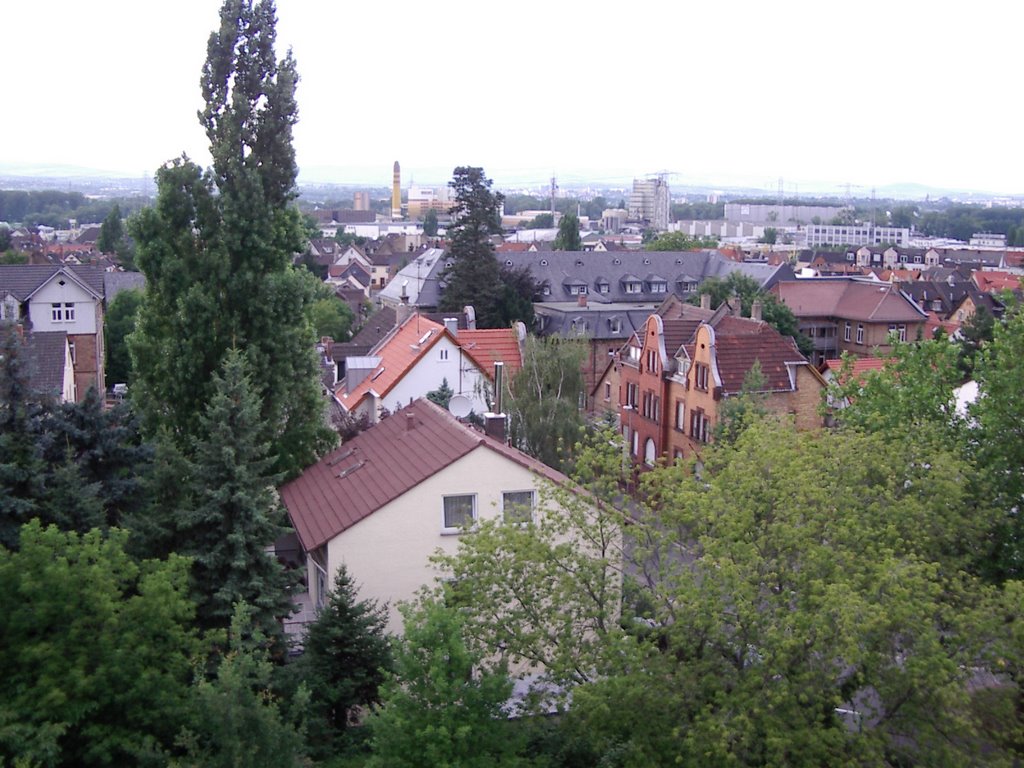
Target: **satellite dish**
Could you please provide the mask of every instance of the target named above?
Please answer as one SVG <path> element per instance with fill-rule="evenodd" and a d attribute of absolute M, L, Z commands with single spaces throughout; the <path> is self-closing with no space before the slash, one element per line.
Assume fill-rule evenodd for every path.
<path fill-rule="evenodd" d="M 456 394 L 450 398 L 448 409 L 456 418 L 463 418 L 468 416 L 472 409 L 472 402 L 470 398 L 464 395 Z"/>

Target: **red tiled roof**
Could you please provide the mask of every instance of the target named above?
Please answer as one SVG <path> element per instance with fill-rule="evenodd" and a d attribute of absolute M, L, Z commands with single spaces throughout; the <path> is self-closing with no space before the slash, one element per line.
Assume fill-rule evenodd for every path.
<path fill-rule="evenodd" d="M 495 253 L 521 252 L 527 252 L 532 244 L 531 243 L 509 242 L 503 242 L 495 247 Z"/>
<path fill-rule="evenodd" d="M 513 328 L 501 329 L 459 330 L 456 341 L 484 373 L 493 379 L 494 363 L 500 361 L 504 363 L 505 373 L 510 376 L 516 373 L 522 366 L 522 358 L 517 333 Z"/>
<path fill-rule="evenodd" d="M 350 392 L 346 392 L 344 382 L 337 388 L 335 394 L 345 408 L 351 412 L 372 389 L 382 399 L 395 386 L 412 366 L 428 352 L 446 332 L 443 326 L 417 314 L 413 314 L 372 349 L 369 356 L 380 357 L 381 361 L 371 374 Z"/>
<path fill-rule="evenodd" d="M 851 363 L 850 376 L 855 380 L 862 383 L 866 373 L 883 369 L 891 361 L 887 358 L 873 357 L 853 357 Z M 842 370 L 843 362 L 841 359 L 830 359 L 825 362 L 825 370 L 832 370 L 837 377 Z M 845 380 L 840 383 L 846 383 Z"/>
<path fill-rule="evenodd" d="M 741 392 L 747 372 L 758 362 L 766 382 L 766 389 L 772 391 L 787 391 L 793 388 L 788 363 L 808 364 L 792 339 L 783 336 L 766 323 L 746 321 L 747 328 L 731 331 L 729 327 L 737 324 L 731 321 L 745 322 L 738 318 L 724 318 L 715 330 L 715 349 L 717 365 L 722 384 L 723 394 L 731 394 Z"/>
<path fill-rule="evenodd" d="M 538 461 L 459 422 L 449 413 L 425 399 L 420 399 L 360 434 L 306 469 L 300 476 L 280 489 L 280 495 L 302 544 L 307 551 L 317 548 L 479 447 L 486 447 L 556 483 L 564 483 L 568 478 Z"/>
<path fill-rule="evenodd" d="M 972 273 L 972 278 L 978 289 L 986 293 L 997 292 L 1005 290 L 1017 290 L 1021 288 L 1021 277 L 1004 271 L 983 271 L 977 270 Z"/>

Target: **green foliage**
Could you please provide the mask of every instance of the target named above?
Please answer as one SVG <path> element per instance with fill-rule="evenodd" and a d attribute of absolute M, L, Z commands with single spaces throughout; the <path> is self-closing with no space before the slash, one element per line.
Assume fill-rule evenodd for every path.
<path fill-rule="evenodd" d="M 311 696 L 310 743 L 316 753 L 326 757 L 345 747 L 348 727 L 355 724 L 362 710 L 379 703 L 378 690 L 392 664 L 390 643 L 385 631 L 387 619 L 385 611 L 373 602 L 358 600 L 356 586 L 343 566 L 337 571 L 328 604 L 322 609 L 315 622 L 309 626 L 303 644 L 303 655 L 293 664 L 296 676 L 307 686 Z"/>
<path fill-rule="evenodd" d="M 118 293 L 110 304 L 104 320 L 104 338 L 106 345 L 106 380 L 110 382 L 131 384 L 133 380 L 132 363 L 127 338 L 135 330 L 140 310 L 144 302 L 144 293 L 137 290 L 126 290 Z"/>
<path fill-rule="evenodd" d="M 317 281 L 304 270 L 291 267 L 291 256 L 303 248 L 302 219 L 293 204 L 296 168 L 291 136 L 296 114 L 294 95 L 297 76 L 290 55 L 278 63 L 274 57 L 274 10 L 271 1 L 229 0 L 221 9 L 221 29 L 211 35 L 201 81 L 205 105 L 200 117 L 210 139 L 213 169 L 205 173 L 184 157 L 157 171 L 158 201 L 129 224 L 138 247 L 138 263 L 147 276 L 146 302 L 131 342 L 136 378 L 134 394 L 151 434 L 165 426 L 181 448 L 187 450 L 200 431 L 198 420 L 212 391 L 212 380 L 230 347 L 244 348 L 254 370 L 260 371 L 258 390 L 263 441 L 272 443 L 276 469 L 292 474 L 313 461 L 333 440 L 323 420 L 313 333 L 306 312 L 317 296 Z"/>
<path fill-rule="evenodd" d="M 27 264 L 29 260 L 29 254 L 13 250 L 5 250 L 0 253 L 0 264 L 9 265 Z"/>
<path fill-rule="evenodd" d="M 178 768 L 235 768 L 242 766 L 254 768 L 299 768 L 306 766 L 304 725 L 308 704 L 308 695 L 302 686 L 290 702 L 282 702 L 271 690 L 273 667 L 265 649 L 266 641 L 253 621 L 249 607 L 240 602 L 232 615 L 229 650 L 219 664 L 212 680 L 199 675 L 194 686 L 190 725 L 179 737 L 178 744 L 185 749 L 186 757 L 171 763 Z"/>
<path fill-rule="evenodd" d="M 605 672 L 610 658 L 622 649 L 622 635 L 618 623 L 622 592 L 622 531 L 626 518 L 618 484 L 624 479 L 623 446 L 613 430 L 599 429 L 589 433 L 575 449 L 571 483 L 565 486 L 544 486 L 531 523 L 514 525 L 499 521 L 481 521 L 471 536 L 461 537 L 456 556 L 437 556 L 436 562 L 449 578 L 444 598 L 463 609 L 464 635 L 478 653 L 488 655 L 501 648 L 501 660 L 516 668 L 542 675 L 564 693 L 577 684 L 593 680 Z"/>
<path fill-rule="evenodd" d="M 187 560 L 173 556 L 165 561 L 133 562 L 124 551 L 127 532 L 114 530 L 105 536 L 96 530 L 81 536 L 31 522 L 22 529 L 20 552 L 0 551 L 0 589 L 5 596 L 5 609 L 0 615 L 0 667 L 7 687 L 0 703 L 0 759 L 22 759 L 46 765 L 162 765 L 185 716 L 191 656 L 198 648 L 189 624 L 193 609 L 187 593 Z"/>
<path fill-rule="evenodd" d="M 551 467 L 560 468 L 567 452 L 578 441 L 583 424 L 580 406 L 586 393 L 581 367 L 587 354 L 586 342 L 560 339 L 539 339 L 530 335 L 525 342 L 523 367 L 509 380 L 506 406 L 509 412 L 509 433 L 512 444 Z"/>
<path fill-rule="evenodd" d="M 291 580 L 277 560 L 265 549 L 286 531 L 285 516 L 274 488 L 281 476 L 273 472 L 269 445 L 261 440 L 259 405 L 244 357 L 236 350 L 230 350 L 225 359 L 222 373 L 214 377 L 214 393 L 201 420 L 202 436 L 195 444 L 190 469 L 193 504 L 176 516 L 176 533 L 181 543 L 177 550 L 194 558 L 193 583 L 198 604 L 197 616 L 200 626 L 207 629 L 228 627 L 237 603 L 244 602 L 251 606 L 252 620 L 264 635 L 280 640 L 280 619 L 293 611 L 288 592 Z"/>
<path fill-rule="evenodd" d="M 346 341 L 350 338 L 351 330 L 355 318 L 348 304 L 333 296 L 319 299 L 312 304 L 310 308 L 311 321 L 317 337 L 329 336 L 336 341 Z"/>
<path fill-rule="evenodd" d="M 778 230 L 773 227 L 766 227 L 763 236 L 757 240 L 759 243 L 775 245 L 778 237 Z"/>
<path fill-rule="evenodd" d="M 443 378 L 442 382 L 438 389 L 427 392 L 426 396 L 429 400 L 442 408 L 447 409 L 454 392 L 448 383 L 447 378 Z"/>
<path fill-rule="evenodd" d="M 996 531 L 993 559 L 993 576 L 998 579 L 1024 577 L 1024 520 L 1020 512 L 1024 505 L 1024 430 L 1024 400 L 1021 396 L 1021 382 L 1024 375 L 1024 311 L 1017 304 L 1008 310 L 1003 322 L 994 327 L 992 341 L 981 348 L 976 359 L 974 374 L 979 387 L 979 398 L 969 409 L 970 417 L 976 421 L 977 429 L 972 444 L 978 467 L 983 473 L 984 486 L 1002 515 Z"/>
<path fill-rule="evenodd" d="M 655 251 L 685 251 L 706 248 L 718 248 L 718 242 L 712 238 L 691 238 L 681 232 L 664 232 L 645 242 L 644 250 Z"/>
<path fill-rule="evenodd" d="M 487 668 L 482 656 L 469 651 L 462 636 L 464 618 L 461 613 L 438 602 L 427 601 L 416 607 L 404 606 L 405 634 L 396 651 L 395 672 L 381 690 L 382 705 L 369 719 L 374 754 L 368 765 L 381 768 L 481 768 L 516 764 L 517 744 L 511 739 L 503 707 L 512 691 L 511 682 L 501 669 Z"/>
<path fill-rule="evenodd" d="M 582 249 L 582 244 L 580 234 L 580 223 L 578 217 L 572 213 L 565 213 L 559 223 L 558 233 L 554 243 L 554 250 L 569 251 L 578 251 Z"/>
<path fill-rule="evenodd" d="M 528 222 L 523 225 L 523 229 L 549 229 L 554 227 L 554 215 L 551 213 L 542 213 L 537 215 Z"/>
<path fill-rule="evenodd" d="M 122 249 L 126 235 L 124 224 L 119 206 L 115 204 L 102 223 L 97 241 L 97 247 L 100 252 L 106 254 L 113 254 Z"/>
<path fill-rule="evenodd" d="M 995 319 L 992 313 L 982 304 L 961 326 L 958 341 L 958 366 L 962 376 L 966 380 L 972 377 L 976 360 L 979 352 L 982 347 L 993 340 L 994 336 Z"/>
<path fill-rule="evenodd" d="M 944 340 L 926 340 L 916 343 L 893 343 L 891 356 L 883 369 L 867 371 L 859 380 L 852 375 L 853 358 L 845 355 L 843 367 L 828 389 L 827 396 L 830 401 L 847 405 L 836 416 L 842 424 L 858 430 L 894 436 L 905 433 L 934 435 L 954 445 L 962 439 L 962 420 L 955 413 L 954 389 L 960 382 L 956 347 Z"/>
<path fill-rule="evenodd" d="M 755 360 L 754 364 L 745 374 L 740 393 L 736 396 L 726 398 L 719 407 L 719 420 L 714 429 L 714 437 L 716 442 L 733 443 L 749 425 L 764 418 L 767 414 L 766 401 L 767 380 L 764 375 L 759 361 Z"/>
<path fill-rule="evenodd" d="M 476 308 L 478 328 L 506 327 L 514 318 L 506 317 L 500 305 L 499 296 L 502 288 L 499 265 L 488 237 L 499 232 L 498 219 L 503 195 L 491 192 L 491 180 L 485 177 L 482 168 L 458 167 L 450 184 L 455 202 L 451 210 L 453 221 L 448 229 L 449 249 L 452 265 L 444 270 L 441 278 L 445 288 L 438 306 L 441 311 L 461 311 L 464 306 L 472 305 Z"/>
<path fill-rule="evenodd" d="M 425 213 L 423 221 L 423 232 L 426 237 L 436 237 L 438 233 L 438 217 L 436 211 L 432 208 Z"/>
<path fill-rule="evenodd" d="M 725 278 L 709 277 L 700 284 L 698 293 L 689 299 L 690 303 L 699 304 L 701 295 L 708 294 L 711 298 L 711 308 L 716 309 L 725 301 L 734 296 L 739 297 L 741 304 L 741 314 L 746 317 L 750 317 L 754 301 L 759 300 L 762 305 L 762 319 L 784 336 L 793 338 L 802 354 L 809 356 L 813 351 L 813 342 L 799 331 L 798 321 L 792 311 L 773 294 L 765 292 L 755 279 L 738 271 L 733 271 Z"/>
<path fill-rule="evenodd" d="M 18 531 L 22 524 L 38 514 L 40 500 L 44 491 L 43 477 L 45 469 L 38 443 L 43 404 L 31 389 L 21 338 L 11 324 L 0 324 L 0 545 L 9 548 L 17 547 Z"/>

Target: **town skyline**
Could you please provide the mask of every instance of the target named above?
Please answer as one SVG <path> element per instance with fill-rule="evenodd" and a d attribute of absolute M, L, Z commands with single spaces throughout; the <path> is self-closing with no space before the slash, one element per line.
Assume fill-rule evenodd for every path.
<path fill-rule="evenodd" d="M 927 13 L 869 2 L 853 17 L 824 19 L 818 6 L 796 1 L 771 8 L 747 2 L 725 8 L 666 8 L 644 1 L 615 16 L 528 3 L 505 15 L 456 1 L 426 8 L 398 2 L 385 25 L 373 8 L 279 0 L 278 54 L 292 47 L 300 75 L 295 143 L 301 182 L 383 183 L 395 158 L 403 164 L 403 178 L 431 186 L 447 181 L 454 165 L 481 165 L 498 186 L 542 186 L 553 175 L 570 184 L 576 176 L 620 182 L 668 170 L 672 185 L 752 187 L 774 195 L 782 177 L 786 195 L 805 190 L 840 195 L 848 184 L 856 195 L 897 183 L 1011 196 L 1024 191 L 1024 157 L 1013 150 L 1021 107 L 1010 99 L 1014 33 L 1024 11 L 981 1 L 967 15 L 950 7 Z M 142 9 L 122 0 L 108 0 L 103 15 L 76 3 L 22 4 L 10 11 L 12 28 L 40 30 L 54 54 L 40 56 L 32 35 L 15 36 L 2 54 L 11 72 L 18 62 L 31 62 L 21 75 L 19 119 L 8 120 L 0 166 L 76 166 L 138 179 L 183 153 L 206 166 L 209 144 L 195 116 L 202 103 L 199 80 L 208 30 L 217 22 L 217 2 L 205 0 Z"/>

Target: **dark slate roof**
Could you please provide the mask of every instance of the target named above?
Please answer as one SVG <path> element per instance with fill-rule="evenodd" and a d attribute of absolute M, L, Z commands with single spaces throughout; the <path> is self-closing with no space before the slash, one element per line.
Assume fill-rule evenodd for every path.
<path fill-rule="evenodd" d="M 107 305 L 123 290 L 145 290 L 146 280 L 144 273 L 129 271 L 103 272 L 104 297 Z"/>
<path fill-rule="evenodd" d="M 347 342 L 334 344 L 332 350 L 333 359 L 337 362 L 343 362 L 346 358 L 365 355 L 389 334 L 397 324 L 397 313 L 393 308 L 383 307 L 375 312 L 366 319 L 358 332 Z"/>
<path fill-rule="evenodd" d="M 29 265 L 0 265 L 0 290 L 9 291 L 20 301 L 24 301 L 40 287 L 61 270 L 71 274 L 88 289 L 92 291 L 98 296 L 104 296 L 104 271 L 100 268 L 89 266 Z"/>
<path fill-rule="evenodd" d="M 592 302 L 639 302 L 662 301 L 665 292 L 650 291 L 651 282 L 668 281 L 670 290 L 680 291 L 678 284 L 682 278 L 691 276 L 698 281 L 711 277 L 723 278 L 736 271 L 749 275 L 768 288 L 780 279 L 790 279 L 792 272 L 788 265 L 772 266 L 761 263 L 734 262 L 713 250 L 673 252 L 640 251 L 580 252 L 545 251 L 501 253 L 499 262 L 515 268 L 528 267 L 536 280 L 549 286 L 551 293 L 542 300 L 546 303 L 565 302 L 571 295 L 568 287 L 584 283 L 591 287 L 589 297 Z M 626 281 L 641 282 L 643 290 L 639 293 L 625 293 Z M 599 283 L 608 283 L 609 293 L 601 293 L 596 289 Z M 645 280 L 638 275 L 650 275 L 654 280 Z M 671 279 L 661 278 L 671 274 Z"/>
<path fill-rule="evenodd" d="M 643 325 L 656 308 L 655 303 L 617 303 L 613 304 L 589 303 L 582 307 L 576 302 L 534 304 L 537 317 L 538 335 L 543 336 L 579 337 L 599 341 L 626 341 Z"/>
<path fill-rule="evenodd" d="M 24 348 L 28 362 L 29 383 L 32 389 L 50 396 L 59 397 L 63 391 L 66 356 L 67 336 L 65 331 L 57 332 L 34 332 L 26 334 Z"/>
<path fill-rule="evenodd" d="M 483 446 L 557 483 L 565 483 L 566 477 L 525 454 L 460 423 L 449 413 L 425 399 L 420 399 L 358 435 L 305 470 L 300 476 L 280 489 L 281 498 L 302 544 L 307 551 L 317 548 L 476 449 Z"/>

